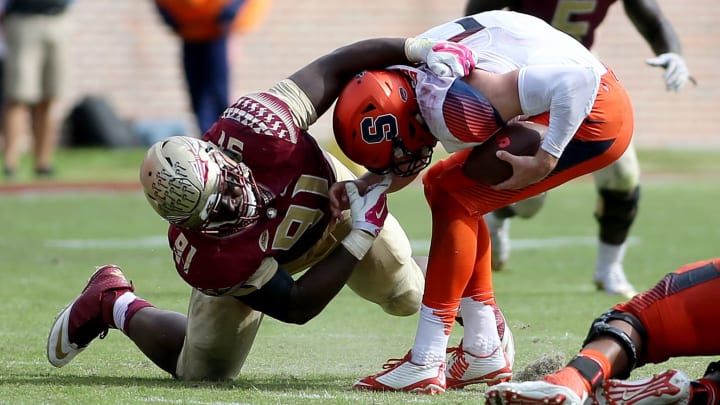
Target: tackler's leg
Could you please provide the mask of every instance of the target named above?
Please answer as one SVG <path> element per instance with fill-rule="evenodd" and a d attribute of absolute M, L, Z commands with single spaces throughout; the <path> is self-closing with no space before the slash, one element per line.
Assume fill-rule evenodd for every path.
<path fill-rule="evenodd" d="M 185 343 L 177 363 L 177 377 L 182 380 L 223 380 L 235 378 L 239 374 L 253 343 L 262 319 L 262 313 L 252 309 L 233 297 L 214 297 L 205 295 L 194 289 L 191 294 Z"/>
<path fill-rule="evenodd" d="M 637 293 L 634 287 L 627 279 L 624 269 L 623 262 L 628 243 L 627 239 L 632 225 L 637 215 L 640 195 L 639 174 L 639 166 L 635 150 L 631 143 L 623 155 L 615 162 L 609 166 L 594 173 L 593 175 L 598 193 L 598 199 L 595 215 L 599 225 L 598 252 L 593 280 L 597 287 L 609 294 L 621 296 L 628 299 Z"/>

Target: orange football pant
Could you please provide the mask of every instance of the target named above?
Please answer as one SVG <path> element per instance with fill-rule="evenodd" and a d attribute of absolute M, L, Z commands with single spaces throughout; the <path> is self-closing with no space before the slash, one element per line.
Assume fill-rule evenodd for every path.
<path fill-rule="evenodd" d="M 508 190 L 496 191 L 491 186 L 479 183 L 464 176 L 462 172 L 462 165 L 471 150 L 466 149 L 434 164 L 424 175 L 425 195 L 431 210 L 432 218 L 432 233 L 423 304 L 445 312 L 456 310 L 462 297 L 470 297 L 490 304 L 494 303 L 490 257 L 490 239 L 483 215 L 492 211 L 551 189 L 577 177 L 590 173 L 608 165 L 620 157 L 629 145 L 633 130 L 633 111 L 628 95 L 612 72 L 608 71 L 602 78 L 595 104 L 558 161 L 557 167 L 544 180 L 519 190 Z M 536 122 L 547 125 L 548 115 L 544 114 L 531 118 Z"/>
<path fill-rule="evenodd" d="M 672 357 L 689 356 L 718 355 L 720 351 L 720 302 L 717 295 L 720 290 L 720 257 L 684 265 L 666 276 L 651 289 L 636 296 L 627 302 L 616 305 L 614 309 L 632 314 L 639 319 L 646 329 L 648 338 L 644 350 L 645 356 L 639 359 L 639 365 L 664 362 Z"/>

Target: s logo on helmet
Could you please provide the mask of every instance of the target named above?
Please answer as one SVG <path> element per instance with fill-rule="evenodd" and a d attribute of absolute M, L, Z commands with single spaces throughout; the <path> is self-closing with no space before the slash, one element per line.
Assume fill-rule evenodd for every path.
<path fill-rule="evenodd" d="M 360 131 L 363 141 L 369 144 L 376 144 L 385 141 L 390 141 L 398 136 L 398 121 L 394 114 L 384 114 L 376 117 L 366 117 L 361 120 L 360 125 Z"/>

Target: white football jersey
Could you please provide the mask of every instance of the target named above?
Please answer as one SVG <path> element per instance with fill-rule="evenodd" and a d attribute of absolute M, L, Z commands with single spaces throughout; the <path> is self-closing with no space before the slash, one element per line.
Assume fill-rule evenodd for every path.
<path fill-rule="evenodd" d="M 555 111 L 550 111 L 551 120 L 544 145 L 549 145 L 546 150 L 558 156 L 592 107 L 601 76 L 607 72 L 606 67 L 577 40 L 533 16 L 515 12 L 498 10 L 461 18 L 431 29 L 417 36 L 461 43 L 474 51 L 478 58 L 476 68 L 500 74 L 532 66 L 581 67 L 596 78 L 582 94 L 575 94 L 565 102 L 579 108 L 559 108 Z M 436 76 L 426 68 L 412 69 L 405 67 L 406 71 L 414 70 L 415 88 L 420 109 L 428 127 L 447 151 L 452 152 L 481 144 L 504 123 L 483 95 L 453 78 Z M 546 95 L 552 93 L 555 82 L 550 76 L 545 80 L 526 80 L 521 73 L 518 85 L 524 114 L 533 115 L 549 111 L 548 96 L 538 101 L 536 94 Z"/>
<path fill-rule="evenodd" d="M 542 20 L 533 16 L 512 11 L 497 10 L 482 13 L 458 19 L 433 28 L 417 36 L 438 39 L 450 40 L 464 44 L 474 51 L 479 58 L 477 68 L 496 73 L 505 73 L 525 66 L 549 64 L 556 65 L 561 64 L 584 65 L 594 68 L 599 76 L 606 72 L 604 65 L 587 49 L 579 42 L 567 34 L 554 28 Z"/>

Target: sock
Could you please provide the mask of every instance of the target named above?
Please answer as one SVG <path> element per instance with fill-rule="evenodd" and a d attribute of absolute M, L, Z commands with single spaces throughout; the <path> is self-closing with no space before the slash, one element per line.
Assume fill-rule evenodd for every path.
<path fill-rule="evenodd" d="M 152 307 L 152 305 L 146 301 L 137 297 L 133 292 L 126 292 L 118 297 L 113 304 L 113 326 L 127 335 L 129 334 L 129 322 L 136 312 L 145 307 Z"/>
<path fill-rule="evenodd" d="M 621 265 L 624 258 L 627 246 L 627 242 L 620 245 L 612 245 L 598 240 L 598 254 L 596 264 L 596 275 L 602 275 L 607 274 L 613 265 Z"/>
<path fill-rule="evenodd" d="M 611 372 L 611 367 L 610 362 L 606 355 L 598 350 L 590 349 L 582 349 L 578 355 L 567 366 L 556 373 L 546 377 L 545 381 L 570 388 L 582 398 L 585 393 L 590 393 L 595 387 L 603 382 Z"/>
<path fill-rule="evenodd" d="M 420 314 L 416 336 L 412 351 L 411 361 L 415 364 L 422 365 L 431 364 L 437 362 L 445 362 L 447 348 L 449 337 L 452 327 L 452 322 L 454 322 L 455 314 L 443 314 L 443 310 L 437 310 L 422 304 Z M 449 319 L 450 327 L 444 322 L 444 318 Z"/>
<path fill-rule="evenodd" d="M 497 328 L 497 321 L 494 307 L 487 301 L 483 302 L 470 297 L 465 297 L 461 299 L 461 308 L 463 316 L 463 325 L 464 329 L 463 340 L 463 350 L 477 357 L 487 357 L 498 349 L 501 343 Z"/>
<path fill-rule="evenodd" d="M 591 388 L 589 383 L 580 373 L 576 368 L 567 366 L 566 367 L 553 374 L 549 375 L 544 378 L 544 381 L 553 384 L 566 387 L 570 389 L 577 394 L 581 399 L 586 394 L 590 392 Z"/>

